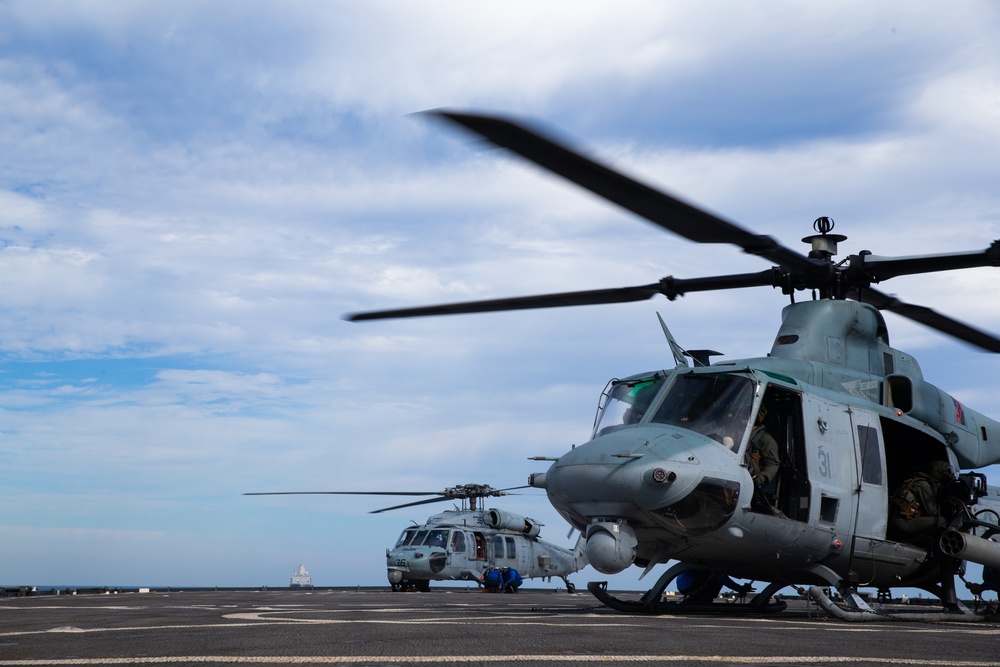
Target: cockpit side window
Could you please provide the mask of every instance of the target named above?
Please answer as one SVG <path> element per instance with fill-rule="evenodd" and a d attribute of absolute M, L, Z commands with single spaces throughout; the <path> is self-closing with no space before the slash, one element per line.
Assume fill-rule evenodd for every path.
<path fill-rule="evenodd" d="M 613 380 L 605 391 L 598 412 L 592 437 L 597 437 L 630 425 L 637 424 L 644 416 L 665 381 L 665 377 L 659 373 L 650 377 L 628 380 Z"/>
<path fill-rule="evenodd" d="M 466 542 L 464 532 L 456 530 L 452 533 L 451 548 L 452 552 L 457 553 L 465 553 L 466 549 Z"/>
<path fill-rule="evenodd" d="M 739 445 L 746 431 L 754 400 L 754 382 L 745 375 L 717 374 L 688 374 L 680 376 L 667 391 L 662 403 L 653 418 L 653 422 L 673 425 L 697 432 L 710 438 L 734 451 Z"/>

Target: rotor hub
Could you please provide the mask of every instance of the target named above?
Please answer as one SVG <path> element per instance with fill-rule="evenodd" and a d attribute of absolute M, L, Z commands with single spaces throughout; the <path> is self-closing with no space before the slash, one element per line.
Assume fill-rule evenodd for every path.
<path fill-rule="evenodd" d="M 802 238 L 802 242 L 811 244 L 812 249 L 808 256 L 818 259 L 829 260 L 837 254 L 837 243 L 847 240 L 847 236 L 840 234 L 830 234 L 835 225 L 835 221 L 831 217 L 823 216 L 816 219 L 813 224 L 813 229 L 819 233 Z"/>

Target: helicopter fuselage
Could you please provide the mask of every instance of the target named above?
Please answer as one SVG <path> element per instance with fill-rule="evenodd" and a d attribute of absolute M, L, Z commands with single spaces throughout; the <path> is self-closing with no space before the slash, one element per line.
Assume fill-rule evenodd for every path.
<path fill-rule="evenodd" d="M 927 471 L 933 461 L 948 461 L 955 470 L 1000 462 L 1000 426 L 924 381 L 915 360 L 889 345 L 880 313 L 866 304 L 843 301 L 814 301 L 789 306 L 769 357 L 644 373 L 610 383 L 601 404 L 591 440 L 559 457 L 546 473 L 533 476 L 531 485 L 545 489 L 554 508 L 587 538 L 586 552 L 592 567 L 609 575 L 636 564 L 647 569 L 673 559 L 745 579 L 840 586 L 847 582 L 880 587 L 933 585 L 941 579 L 928 547 L 891 534 L 889 521 L 891 493 L 913 474 Z M 755 489 L 748 451 L 756 427 L 764 427 L 778 445 L 780 466 L 770 483 Z M 983 485 L 975 511 L 986 511 L 995 525 L 1000 507 L 1000 489 Z"/>
<path fill-rule="evenodd" d="M 387 577 L 394 590 L 426 589 L 430 580 L 468 580 L 482 582 L 485 571 L 495 568 L 514 568 L 524 579 L 557 577 L 564 578 L 586 566 L 582 538 L 572 551 L 537 538 L 541 524 L 532 519 L 498 509 L 475 509 L 471 510 L 450 510 L 430 517 L 425 524 L 405 529 L 394 547 L 387 550 Z"/>
<path fill-rule="evenodd" d="M 914 358 L 889 346 L 884 309 L 989 352 L 1000 353 L 1000 338 L 923 306 L 907 303 L 873 286 L 895 277 L 978 267 L 1000 267 L 1000 239 L 983 250 L 888 258 L 863 250 L 835 262 L 839 243 L 847 240 L 828 215 L 815 219 L 806 255 L 624 174 L 513 118 L 440 109 L 431 112 L 677 235 L 699 244 L 730 244 L 772 263 L 769 269 L 748 273 L 681 278 L 668 275 L 653 283 L 355 313 L 347 318 L 356 321 L 637 302 L 661 295 L 672 301 L 687 294 L 754 287 L 778 288 L 794 302 L 783 311 L 782 324 L 768 357 L 707 366 L 712 350 L 682 350 L 663 325 L 677 368 L 611 381 L 590 441 L 557 458 L 546 473 L 532 475 L 531 485 L 545 489 L 553 506 L 587 537 L 586 552 L 594 568 L 610 574 L 635 564 L 648 568 L 671 559 L 703 569 L 687 578 L 707 582 L 688 598 L 701 604 L 723 578 L 737 574 L 771 582 L 750 604 L 750 612 L 766 607 L 776 585 L 812 581 L 854 590 L 858 583 L 919 586 L 938 594 L 948 611 L 960 609 L 953 585 L 962 557 L 1000 570 L 1000 498 L 981 473 L 953 474 L 959 468 L 973 469 L 1000 462 L 1000 425 L 924 381 Z M 890 493 L 933 465 L 941 474 L 934 481 L 950 494 L 947 511 L 907 516 L 890 508 Z M 662 608 L 656 600 L 671 579 L 686 571 L 673 565 L 639 603 L 644 613 Z M 908 522 L 920 518 L 949 531 L 926 542 Z M 632 605 L 611 599 L 597 581 L 589 589 L 608 605 L 628 611 Z M 795 303 L 796 292 L 811 292 L 814 301 Z M 934 488 L 927 488 L 923 506 L 936 504 Z M 776 430 L 767 437 L 753 431 L 759 426 Z M 690 356 L 700 368 L 690 368 L 684 356 Z"/>

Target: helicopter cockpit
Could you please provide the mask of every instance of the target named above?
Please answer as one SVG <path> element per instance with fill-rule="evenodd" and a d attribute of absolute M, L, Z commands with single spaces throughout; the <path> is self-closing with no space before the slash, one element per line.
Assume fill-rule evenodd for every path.
<path fill-rule="evenodd" d="M 654 423 L 678 426 L 702 434 L 732 450 L 736 449 L 742 440 L 747 428 L 754 401 L 755 384 L 748 376 L 725 373 L 706 374 L 680 374 L 667 390 L 663 400 L 650 421 Z"/>
<path fill-rule="evenodd" d="M 636 424 L 642 419 L 668 377 L 665 373 L 657 373 L 652 375 L 632 378 L 611 380 L 603 391 L 592 434 L 592 439 L 612 432 L 630 425 Z"/>
<path fill-rule="evenodd" d="M 449 531 L 448 529 L 437 529 L 431 530 L 412 528 L 407 528 L 401 535 L 394 548 L 398 548 L 404 546 L 424 546 L 444 548 L 447 544 Z"/>
<path fill-rule="evenodd" d="M 593 437 L 602 436 L 646 419 L 652 423 L 677 426 L 706 436 L 733 451 L 738 448 L 747 430 L 755 396 L 756 384 L 749 375 L 729 373 L 686 373 L 676 374 L 657 373 L 623 380 L 612 380 L 604 392 L 595 423 Z M 673 376 L 662 399 L 658 400 L 658 394 Z M 650 418 L 646 413 L 653 405 L 658 405 Z"/>

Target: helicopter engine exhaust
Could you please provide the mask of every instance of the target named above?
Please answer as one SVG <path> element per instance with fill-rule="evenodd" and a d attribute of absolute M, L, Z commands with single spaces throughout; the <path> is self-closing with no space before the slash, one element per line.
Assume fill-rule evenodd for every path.
<path fill-rule="evenodd" d="M 1000 568 L 1000 543 L 987 539 L 968 534 L 955 530 L 948 530 L 940 537 L 940 546 L 943 553 L 948 556 L 958 559 L 965 560 L 991 567 Z"/>
<path fill-rule="evenodd" d="M 634 531 L 627 523 L 621 521 L 605 522 L 591 523 L 587 530 L 586 555 L 590 564 L 598 571 L 605 574 L 617 574 L 631 565 L 635 559 L 638 541 Z"/>
<path fill-rule="evenodd" d="M 536 537 L 540 532 L 541 524 L 532 519 L 511 513 L 496 509 L 490 509 L 483 515 L 483 522 L 489 527 L 497 529 L 505 529 L 519 532 L 528 537 Z"/>

